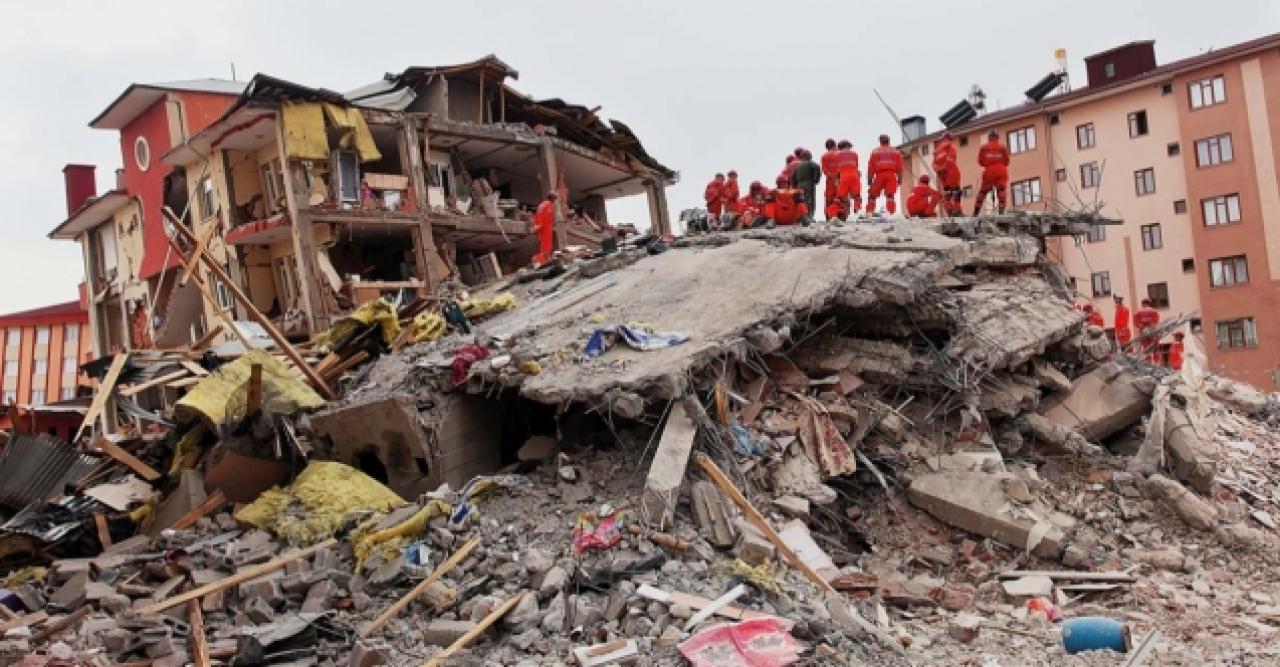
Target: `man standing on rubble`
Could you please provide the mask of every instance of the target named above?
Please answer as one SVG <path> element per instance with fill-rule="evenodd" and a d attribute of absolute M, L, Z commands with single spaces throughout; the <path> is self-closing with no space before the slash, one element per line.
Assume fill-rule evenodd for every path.
<path fill-rule="evenodd" d="M 547 193 L 544 201 L 540 203 L 533 218 L 534 228 L 537 234 L 539 242 L 539 252 L 534 259 L 534 263 L 540 265 L 549 262 L 554 251 L 553 235 L 556 212 L 556 202 L 559 196 L 554 190 Z"/>
<path fill-rule="evenodd" d="M 855 214 L 861 207 L 861 186 L 860 159 L 849 140 L 843 138 L 838 144 L 838 151 L 835 160 L 835 167 L 837 178 L 837 197 L 845 201 L 847 212 Z"/>
<path fill-rule="evenodd" d="M 983 169 L 979 193 L 975 200 L 973 215 L 977 216 L 981 211 L 982 206 L 991 190 L 995 189 L 998 202 L 998 213 L 1004 213 L 1006 208 L 1008 183 L 1008 167 L 1010 160 L 1010 154 L 1008 150 L 1000 141 L 998 132 L 991 130 L 988 135 L 988 140 L 978 151 L 978 163 Z"/>
<path fill-rule="evenodd" d="M 879 138 L 879 146 L 873 150 L 868 159 L 868 179 L 869 187 L 866 210 L 867 215 L 875 214 L 878 197 L 883 193 L 886 199 L 885 207 L 889 215 L 896 213 L 896 194 L 904 167 L 901 155 L 896 148 L 890 145 L 889 135 L 882 134 Z"/>
<path fill-rule="evenodd" d="M 824 194 L 824 208 L 830 209 L 833 201 L 837 199 L 837 179 L 836 166 L 838 154 L 837 143 L 834 139 L 828 138 L 825 143 L 826 150 L 820 158 L 820 168 L 825 179 Z M 828 221 L 832 217 L 828 215 Z"/>
<path fill-rule="evenodd" d="M 961 177 L 957 159 L 957 150 L 951 131 L 946 131 L 934 147 L 933 168 L 938 179 L 938 184 L 943 194 L 943 207 L 948 215 L 958 215 L 962 214 L 961 203 Z"/>
<path fill-rule="evenodd" d="M 816 187 L 822 176 L 821 167 L 813 161 L 811 152 L 806 149 L 798 149 L 801 151 L 794 163 L 791 181 L 793 187 L 803 192 L 805 204 L 809 211 L 816 211 Z"/>
<path fill-rule="evenodd" d="M 1184 342 L 1185 335 L 1182 331 L 1178 331 L 1173 334 L 1174 341 L 1170 344 L 1168 355 L 1168 366 L 1175 371 L 1179 371 L 1183 364 L 1184 353 L 1185 349 Z"/>
<path fill-rule="evenodd" d="M 1117 345 L 1122 348 L 1132 340 L 1133 334 L 1130 325 L 1130 310 L 1125 306 L 1123 296 L 1113 296 L 1115 307 L 1113 317 L 1113 323 Z"/>
<path fill-rule="evenodd" d="M 708 183 L 704 190 L 704 200 L 706 204 L 709 217 L 709 221 L 713 227 L 718 224 L 723 209 L 724 199 L 724 190 L 726 181 L 724 173 L 716 173 L 712 181 Z"/>
<path fill-rule="evenodd" d="M 937 213 L 936 208 L 942 194 L 930 185 L 930 177 L 926 174 L 920 176 L 917 185 L 912 188 L 906 200 L 906 209 L 908 216 L 927 218 L 936 217 Z"/>

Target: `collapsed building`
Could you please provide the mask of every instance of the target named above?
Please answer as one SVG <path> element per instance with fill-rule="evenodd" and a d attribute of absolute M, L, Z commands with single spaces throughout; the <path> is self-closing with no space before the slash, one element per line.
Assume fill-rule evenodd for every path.
<path fill-rule="evenodd" d="M 484 282 L 458 301 L 467 322 L 448 322 L 426 300 L 361 308 L 314 342 L 291 346 L 252 305 L 277 348 L 221 354 L 206 348 L 111 359 L 94 406 L 112 397 L 127 413 L 155 424 L 106 438 L 91 406 L 85 447 L 45 441 L 20 446 L 65 451 L 45 464 L 47 486 L 83 489 L 56 499 L 5 491 L 11 462 L 0 457 L 0 500 L 22 511 L 3 527 L 10 564 L 48 567 L 11 574 L 16 626 L 35 635 L 5 640 L 0 655 L 59 650 L 82 659 L 263 663 L 585 664 L 826 664 L 955 662 L 989 654 L 1019 665 L 1067 661 L 1078 645 L 1051 617 L 1105 618 L 1145 641 L 1097 645 L 1172 662 L 1266 656 L 1265 632 L 1276 620 L 1267 573 L 1236 560 L 1275 547 L 1271 471 L 1255 461 L 1273 454 L 1274 398 L 1207 375 L 1194 347 L 1178 373 L 1124 355 L 1072 305 L 1068 283 L 1042 252 L 1045 236 L 1082 234 L 1109 221 L 1087 214 L 1016 214 L 979 218 L 755 231 L 634 244 Z M 1226 616 L 1183 617 L 1211 596 L 1208 580 L 1257 634 L 1226 643 L 1199 631 L 1234 627 Z M 181 394 L 172 410 L 151 412 L 127 400 L 153 390 Z M 745 636 L 758 638 L 774 652 L 751 656 Z"/>

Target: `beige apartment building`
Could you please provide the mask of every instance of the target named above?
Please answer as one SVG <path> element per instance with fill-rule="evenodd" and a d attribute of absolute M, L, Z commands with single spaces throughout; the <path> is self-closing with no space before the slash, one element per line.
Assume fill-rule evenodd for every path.
<path fill-rule="evenodd" d="M 1012 153 L 1010 205 L 1019 210 L 1100 208 L 1102 214 L 1125 221 L 1121 226 L 1099 227 L 1087 237 L 1050 242 L 1049 252 L 1059 258 L 1074 281 L 1079 302 L 1092 302 L 1112 325 L 1112 296 L 1122 296 L 1134 311 L 1142 299 L 1150 298 L 1165 318 L 1191 314 L 1193 333 L 1202 337 L 1213 370 L 1268 390 L 1280 389 L 1280 188 L 1275 140 L 1280 130 L 1280 33 L 1160 65 L 1152 41 L 1133 42 L 1086 58 L 1087 85 L 985 115 L 950 129 L 958 142 L 966 211 L 971 210 L 980 175 L 975 154 L 991 129 L 997 131 Z M 920 175 L 931 158 L 931 148 L 941 131 L 902 144 L 910 172 Z"/>

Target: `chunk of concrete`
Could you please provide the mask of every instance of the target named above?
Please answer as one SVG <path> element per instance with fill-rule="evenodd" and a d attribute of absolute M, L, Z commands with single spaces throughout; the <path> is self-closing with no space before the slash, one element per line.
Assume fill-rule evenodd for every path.
<path fill-rule="evenodd" d="M 1005 480 L 1013 476 L 1008 474 L 944 473 L 922 475 L 913 481 L 909 491 L 909 501 L 943 522 L 1018 548 L 1026 548 L 1033 534 L 1042 535 L 1032 548 L 1037 556 L 1056 559 L 1061 555 L 1065 536 L 1062 530 L 1053 525 L 1037 527 L 1037 522 L 1010 512 L 1011 502 L 1005 491 Z M 1049 512 L 1039 512 L 1043 516 Z"/>
<path fill-rule="evenodd" d="M 787 516 L 801 520 L 806 524 L 811 523 L 810 502 L 806 499 L 800 497 L 787 495 L 774 499 L 772 503 L 774 507 Z"/>
<path fill-rule="evenodd" d="M 203 502 L 207 497 L 203 477 L 198 470 L 188 469 L 182 471 L 177 488 L 167 496 L 160 505 L 152 522 L 146 532 L 149 536 L 154 537 L 162 531 L 171 527 L 181 518 Z"/>
<path fill-rule="evenodd" d="M 1210 530 L 1216 525 L 1218 516 L 1217 509 L 1207 501 L 1201 498 L 1178 482 L 1159 474 L 1148 477 L 1146 485 L 1149 494 L 1162 501 L 1190 526 L 1203 530 Z"/>
<path fill-rule="evenodd" d="M 698 428 L 684 402 L 678 402 L 672 407 L 650 468 L 641 500 L 643 516 L 650 525 L 661 530 L 671 525 L 680 487 L 683 483 L 687 466 Z"/>
<path fill-rule="evenodd" d="M 690 485 L 690 499 L 695 519 L 704 538 L 717 547 L 726 548 L 732 547 L 736 539 L 736 533 L 726 504 L 719 491 L 712 482 L 701 480 Z"/>
<path fill-rule="evenodd" d="M 1003 581 L 1002 586 L 1006 595 L 1016 598 L 1024 598 L 1047 597 L 1051 596 L 1053 592 L 1053 580 L 1046 576 L 1025 576 L 1020 578 Z"/>
<path fill-rule="evenodd" d="M 1210 493 L 1217 470 L 1217 458 L 1212 446 L 1202 440 L 1196 431 L 1186 411 L 1180 408 L 1170 406 L 1167 410 L 1165 421 L 1165 450 L 1169 457 L 1174 477 L 1200 493 Z"/>
<path fill-rule="evenodd" d="M 1128 371 L 1120 370 L 1113 364 L 1107 364 L 1076 379 L 1070 390 L 1053 394 L 1043 401 L 1041 413 L 1053 423 L 1073 429 L 1092 441 L 1100 441 L 1132 425 L 1148 413 L 1151 407 L 1151 394 L 1143 390 L 1143 384 L 1138 377 Z"/>
<path fill-rule="evenodd" d="M 519 461 L 532 462 L 539 462 L 549 460 L 555 453 L 558 448 L 558 442 L 556 438 L 551 436 L 532 436 L 521 447 L 518 452 Z"/>
<path fill-rule="evenodd" d="M 392 651 L 391 645 L 384 640 L 361 640 L 356 642 L 352 649 L 348 663 L 348 667 L 373 667 L 387 663 Z"/>
<path fill-rule="evenodd" d="M 978 637 L 982 623 L 982 618 L 976 615 L 966 613 L 962 613 L 951 619 L 948 625 L 948 634 L 954 639 L 962 643 L 969 643 L 973 641 Z"/>
<path fill-rule="evenodd" d="M 448 646 L 476 627 L 476 623 L 469 621 L 435 619 L 429 623 L 422 633 L 422 641 L 427 644 L 438 646 Z"/>
<path fill-rule="evenodd" d="M 761 532 L 748 522 L 740 518 L 736 523 L 740 536 L 734 551 L 736 557 L 750 564 L 763 564 L 771 561 L 774 555 L 775 547 Z"/>

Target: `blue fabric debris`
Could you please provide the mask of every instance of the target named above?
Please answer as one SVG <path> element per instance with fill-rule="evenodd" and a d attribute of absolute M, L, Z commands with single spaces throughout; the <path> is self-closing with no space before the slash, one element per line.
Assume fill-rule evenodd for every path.
<path fill-rule="evenodd" d="M 740 455 L 762 455 L 765 451 L 765 441 L 761 440 L 753 440 L 748 430 L 740 424 L 735 424 L 729 429 L 734 440 L 734 452 Z"/>
<path fill-rule="evenodd" d="M 585 352 L 588 357 L 597 357 L 605 353 L 619 340 L 635 350 L 648 351 L 667 348 L 684 343 L 690 338 L 684 332 L 657 332 L 651 333 L 626 325 L 619 325 L 599 328 L 594 331 L 588 341 Z"/>

